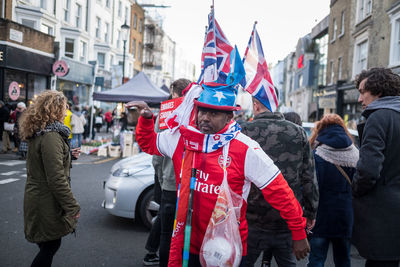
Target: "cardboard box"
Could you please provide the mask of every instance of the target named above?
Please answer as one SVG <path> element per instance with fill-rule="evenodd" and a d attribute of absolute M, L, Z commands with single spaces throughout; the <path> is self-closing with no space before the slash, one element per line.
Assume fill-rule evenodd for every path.
<path fill-rule="evenodd" d="M 97 156 L 102 156 L 107 157 L 108 153 L 107 154 L 108 148 L 106 147 L 101 147 L 103 148 L 99 148 L 99 150 L 97 152 Z"/>
<path fill-rule="evenodd" d="M 121 153 L 121 149 L 120 146 L 111 146 L 107 147 L 109 148 L 108 150 L 110 157 L 120 157 Z"/>

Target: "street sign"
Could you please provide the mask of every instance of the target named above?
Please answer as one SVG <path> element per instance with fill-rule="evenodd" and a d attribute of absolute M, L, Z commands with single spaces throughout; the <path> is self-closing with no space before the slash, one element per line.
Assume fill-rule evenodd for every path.
<path fill-rule="evenodd" d="M 58 77 L 63 77 L 67 75 L 69 71 L 69 67 L 67 63 L 66 62 L 62 60 L 57 60 L 59 61 L 54 62 L 52 69 L 54 74 Z"/>
<path fill-rule="evenodd" d="M 8 93 L 9 91 L 9 96 L 11 100 L 15 101 L 19 98 L 20 94 L 20 90 L 19 85 L 16 81 L 14 81 L 10 83 Z"/>

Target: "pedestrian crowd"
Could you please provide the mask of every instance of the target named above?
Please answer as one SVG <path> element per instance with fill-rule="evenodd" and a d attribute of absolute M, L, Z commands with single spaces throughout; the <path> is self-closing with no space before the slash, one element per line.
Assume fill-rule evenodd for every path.
<path fill-rule="evenodd" d="M 356 143 L 343 120 L 338 114 L 325 114 L 314 126 L 311 136 L 307 136 L 296 113 L 282 114 L 266 103 L 267 94 L 252 96 L 254 118 L 249 122 L 239 118 L 240 124 L 234 120 L 234 111 L 240 110 L 235 101 L 240 73 L 222 87 L 202 86 L 185 79 L 179 79 L 172 83 L 170 89 L 171 99 L 184 96 L 182 104 L 165 121 L 171 130 L 159 130 L 159 116 L 154 116 L 146 103 L 138 101 L 129 102 L 126 107 L 136 107 L 141 113 L 136 128 L 136 140 L 143 151 L 152 155 L 155 172 L 155 199 L 160 205 L 158 215 L 154 221 L 145 247 L 147 251 L 143 261 L 143 265 L 176 266 L 253 266 L 261 254 L 263 266 L 270 266 L 273 257 L 279 266 L 295 266 L 298 260 L 308 257 L 308 267 L 323 266 L 331 243 L 335 266 L 351 266 L 350 249 L 353 243 L 369 267 L 399 267 L 400 213 L 400 168 L 398 163 L 400 144 L 397 139 L 400 134 L 400 77 L 387 68 L 373 68 L 362 72 L 356 77 L 355 84 L 360 93 L 359 101 L 362 105 L 364 122 L 358 126 L 360 144 Z M 47 91 L 40 94 L 27 109 L 23 103 L 19 103 L 13 108 L 0 101 L 0 118 L 4 153 L 11 149 L 10 140 L 14 140 L 14 145 L 22 157 L 27 157 L 27 178 L 24 201 L 24 223 L 26 240 L 38 244 L 39 252 L 30 266 L 51 266 L 52 260 L 60 246 L 62 237 L 75 231 L 81 208 L 71 192 L 70 173 L 71 160 L 79 158 L 79 147 L 87 132 L 90 110 L 71 106 L 61 92 Z M 98 131 L 105 122 L 108 132 L 114 115 L 109 109 L 105 114 L 99 109 L 94 116 L 94 126 Z M 218 232 L 221 227 L 230 235 Z"/>

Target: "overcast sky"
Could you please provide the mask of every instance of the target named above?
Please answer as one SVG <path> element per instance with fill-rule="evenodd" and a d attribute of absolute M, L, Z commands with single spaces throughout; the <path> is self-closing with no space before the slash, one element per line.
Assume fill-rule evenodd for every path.
<path fill-rule="evenodd" d="M 241 56 L 243 55 L 250 36 L 254 21 L 258 21 L 257 30 L 261 39 L 265 56 L 268 63 L 275 63 L 285 57 L 289 52 L 293 51 L 299 38 L 309 33 L 314 26 L 329 14 L 329 8 L 330 0 L 215 0 L 215 16 L 224 33 L 232 45 L 237 45 Z M 188 57 L 196 66 L 197 73 L 199 73 L 200 61 L 205 29 L 212 0 L 162 0 L 158 2 L 172 7 L 159 10 L 165 15 L 163 29 L 186 53 Z"/>

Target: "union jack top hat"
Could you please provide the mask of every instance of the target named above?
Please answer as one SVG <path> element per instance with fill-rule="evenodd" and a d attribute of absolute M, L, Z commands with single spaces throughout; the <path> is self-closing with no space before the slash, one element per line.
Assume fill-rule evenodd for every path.
<path fill-rule="evenodd" d="M 235 106 L 236 98 L 238 91 L 238 84 L 245 76 L 244 66 L 236 46 L 232 47 L 222 31 L 214 17 L 214 10 L 212 9 L 209 18 L 209 25 L 206 32 L 202 56 L 202 71 L 198 83 L 202 86 L 203 90 L 198 99 L 193 101 L 196 106 L 212 109 L 231 111 L 240 110 L 240 106 Z"/>

